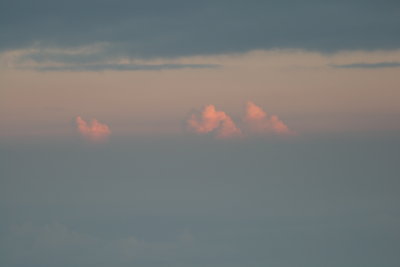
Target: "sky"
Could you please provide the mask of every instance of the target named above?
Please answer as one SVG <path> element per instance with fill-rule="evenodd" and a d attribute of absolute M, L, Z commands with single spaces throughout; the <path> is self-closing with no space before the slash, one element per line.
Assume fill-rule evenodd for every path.
<path fill-rule="evenodd" d="M 12 267 L 94 266 L 98 267 L 155 266 L 195 267 L 200 266 L 355 267 L 397 267 L 399 262 L 400 178 L 400 2 L 391 0 L 275 1 L 206 0 L 202 1 L 160 0 L 86 0 L 56 1 L 1 0 L 0 5 L 0 216 L 0 265 Z"/>

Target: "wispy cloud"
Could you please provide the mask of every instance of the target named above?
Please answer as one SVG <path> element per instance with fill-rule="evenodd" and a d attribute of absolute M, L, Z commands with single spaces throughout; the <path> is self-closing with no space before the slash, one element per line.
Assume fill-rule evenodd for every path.
<path fill-rule="evenodd" d="M 93 46 L 84 46 L 73 49 L 17 49 L 3 54 L 3 59 L 7 61 L 8 65 L 18 69 L 29 70 L 33 70 L 45 72 L 55 72 L 60 71 L 79 72 L 86 71 L 90 72 L 103 71 L 151 71 L 168 70 L 191 69 L 212 69 L 221 68 L 223 65 L 206 62 L 196 62 L 184 61 L 168 58 L 154 60 L 142 60 L 129 57 L 120 57 L 107 54 L 107 45 L 95 45 Z"/>
<path fill-rule="evenodd" d="M 359 62 L 361 63 L 343 64 L 331 64 L 332 67 L 337 68 L 349 69 L 356 68 L 370 69 L 387 68 L 393 68 L 400 67 L 400 62 L 383 62 L 371 63 L 367 63 Z"/>
<path fill-rule="evenodd" d="M 76 119 L 76 123 L 78 132 L 84 137 L 91 141 L 98 142 L 104 141 L 110 136 L 111 132 L 111 131 L 107 125 L 99 122 L 95 119 L 92 120 L 91 123 L 88 123 L 83 119 L 79 116 Z"/>
<path fill-rule="evenodd" d="M 161 70 L 194 69 L 218 68 L 222 66 L 215 64 L 94 64 L 82 65 L 78 64 L 76 65 L 54 66 L 42 66 L 34 67 L 35 70 L 47 72 L 48 71 L 70 71 L 74 72 L 85 71 L 157 71 Z"/>
<path fill-rule="evenodd" d="M 209 105 L 204 108 L 200 114 L 192 114 L 190 118 L 187 121 L 188 128 L 189 130 L 199 134 L 206 134 L 211 132 L 215 132 L 217 138 L 225 138 L 238 137 L 242 135 L 241 130 L 237 127 L 233 121 L 225 112 L 216 110 L 215 105 Z"/>

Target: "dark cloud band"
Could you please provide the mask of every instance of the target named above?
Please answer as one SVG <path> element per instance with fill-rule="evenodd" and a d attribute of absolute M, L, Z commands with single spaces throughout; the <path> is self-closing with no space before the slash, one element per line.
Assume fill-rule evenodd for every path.
<path fill-rule="evenodd" d="M 104 53 L 112 57 L 125 56 L 137 58 L 173 57 L 243 52 L 256 49 L 293 48 L 324 52 L 335 52 L 341 50 L 352 50 L 395 49 L 400 48 L 399 26 L 400 22 L 400 2 L 389 0 L 378 1 L 372 0 L 326 1 L 306 0 L 260 1 L 216 0 L 194 1 L 172 0 L 133 1 L 127 0 L 106 1 L 82 0 L 60 1 L 38 0 L 5 0 L 0 2 L 0 51 L 33 46 L 70 48 L 101 43 L 111 44 Z"/>

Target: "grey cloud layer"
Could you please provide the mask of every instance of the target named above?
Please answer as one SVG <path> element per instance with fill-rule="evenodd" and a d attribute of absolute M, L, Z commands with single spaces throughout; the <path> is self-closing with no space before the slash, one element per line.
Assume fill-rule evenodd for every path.
<path fill-rule="evenodd" d="M 300 1 L 230 1 L 226 0 L 216 1 L 182 1 L 178 0 L 168 1 L 155 0 L 151 1 L 130 1 L 126 0 L 108 1 L 104 0 L 98 1 L 58 1 L 40 0 L 36 1 L 20 0 L 5 0 L 0 3 L 0 50 L 29 47 L 33 45 L 44 47 L 70 47 L 103 43 L 111 44 L 105 52 L 111 56 L 126 56 L 138 58 L 170 57 L 238 52 L 243 52 L 254 49 L 289 48 L 296 48 L 326 52 L 357 49 L 395 49 L 400 47 L 399 27 L 400 23 L 400 1 L 394 1 L 316 1 L 312 0 Z"/>

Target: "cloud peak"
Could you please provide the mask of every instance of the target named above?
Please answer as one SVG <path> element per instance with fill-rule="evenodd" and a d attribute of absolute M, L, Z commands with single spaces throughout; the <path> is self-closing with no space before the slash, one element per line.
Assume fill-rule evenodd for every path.
<path fill-rule="evenodd" d="M 98 142 L 104 141 L 110 136 L 111 132 L 111 131 L 107 125 L 99 122 L 95 119 L 92 120 L 91 123 L 88 123 L 83 119 L 79 116 L 76 119 L 77 130 L 82 136 L 91 141 Z"/>
<path fill-rule="evenodd" d="M 230 116 L 228 116 L 225 112 L 217 110 L 214 105 L 208 105 L 199 113 L 193 113 L 187 121 L 187 127 L 189 131 L 199 134 L 215 133 L 215 137 L 220 139 L 236 137 L 242 137 L 246 135 L 267 135 L 271 134 L 280 135 L 290 135 L 294 134 L 283 121 L 282 121 L 275 115 L 268 115 L 263 109 L 252 102 L 248 100 L 246 108 L 246 112 L 243 120 L 244 134 L 242 131 L 235 123 Z"/>
<path fill-rule="evenodd" d="M 283 135 L 292 133 L 286 125 L 275 115 L 268 116 L 266 112 L 260 107 L 256 105 L 252 102 L 248 100 L 246 108 L 246 114 L 244 120 L 248 128 L 249 132 L 256 134 L 266 134 L 268 133 L 283 134 Z"/>
<path fill-rule="evenodd" d="M 237 127 L 233 121 L 225 112 L 216 110 L 215 105 L 207 105 L 200 114 L 192 114 L 187 123 L 189 130 L 198 134 L 206 134 L 211 132 L 215 132 L 217 138 L 221 138 L 221 139 L 234 137 L 238 137 L 242 135 L 241 130 Z"/>

